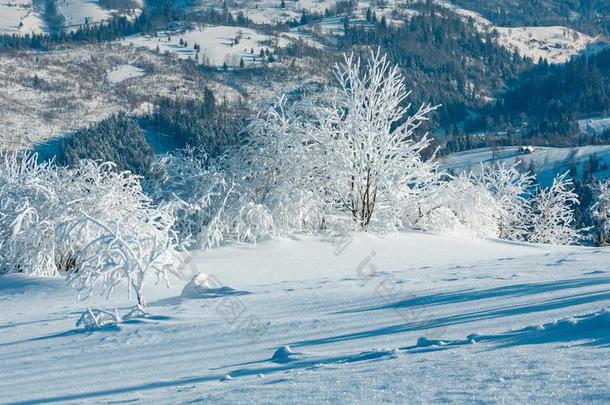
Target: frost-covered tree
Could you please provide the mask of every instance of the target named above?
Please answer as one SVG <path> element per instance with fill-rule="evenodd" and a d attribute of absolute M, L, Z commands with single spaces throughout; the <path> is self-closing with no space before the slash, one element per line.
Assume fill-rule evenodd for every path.
<path fill-rule="evenodd" d="M 595 190 L 594 202 L 590 209 L 590 214 L 593 221 L 593 231 L 596 245 L 603 246 L 608 244 L 610 240 L 610 181 L 607 180 L 598 184 Z"/>
<path fill-rule="evenodd" d="M 517 165 L 507 167 L 502 164 L 497 164 L 490 167 L 482 167 L 481 174 L 474 180 L 478 183 L 483 185 L 486 189 L 492 193 L 496 202 L 494 209 L 494 216 L 497 220 L 498 232 L 497 237 L 504 239 L 521 241 L 526 239 L 529 226 L 530 215 L 531 191 L 534 181 L 534 177 L 529 173 L 523 173 L 519 171 Z"/>
<path fill-rule="evenodd" d="M 574 227 L 574 214 L 573 205 L 579 203 L 578 196 L 574 193 L 572 180 L 567 177 L 568 173 L 564 173 L 556 177 L 553 181 L 552 185 L 548 188 L 539 187 L 531 202 L 532 206 L 531 221 L 531 229 L 528 240 L 534 243 L 569 244 L 576 243 L 580 238 L 580 234 Z"/>
<path fill-rule="evenodd" d="M 464 234 L 479 237 L 497 237 L 499 232 L 499 219 L 497 214 L 501 209 L 501 204 L 494 194 L 490 191 L 473 176 L 462 173 L 456 177 L 444 183 L 435 197 L 428 206 L 423 209 L 419 219 L 415 225 L 419 229 L 444 233 Z"/>
<path fill-rule="evenodd" d="M 68 272 L 67 281 L 76 288 L 80 297 L 87 297 L 97 288 L 108 296 L 119 284 L 126 283 L 128 294 L 135 293 L 138 307 L 143 308 L 145 304 L 143 287 L 145 278 L 150 277 L 166 281 L 170 273 L 177 274 L 181 263 L 181 245 L 174 230 L 175 220 L 172 207 L 153 205 L 150 199 L 142 190 L 139 177 L 129 172 L 114 171 L 114 165 L 109 163 L 100 164 L 92 161 L 82 161 L 70 174 L 70 179 L 76 189 L 76 195 L 81 197 L 81 203 L 73 209 L 68 210 L 69 218 L 60 225 L 59 234 L 63 240 L 68 240 L 74 248 L 75 263 L 73 271 Z"/>
<path fill-rule="evenodd" d="M 423 105 L 409 116 L 410 105 L 404 105 L 409 94 L 398 66 L 392 65 L 379 50 L 364 62 L 354 56 L 345 56 L 344 64 L 336 66 L 335 71 L 338 87 L 325 95 L 329 100 L 316 109 L 316 120 L 309 126 L 308 135 L 314 143 L 310 153 L 321 178 L 318 184 L 332 199 L 337 208 L 349 212 L 357 226 L 366 227 L 373 221 L 375 215 L 387 224 L 399 217 L 397 210 L 415 200 L 420 200 L 437 178 L 436 167 L 432 160 L 424 160 L 421 152 L 430 145 L 426 135 L 415 138 L 415 132 L 436 108 L 430 105 Z"/>
<path fill-rule="evenodd" d="M 40 276 L 56 276 L 60 271 L 70 269 L 73 258 L 57 235 L 57 227 L 65 218 L 65 211 L 62 207 L 62 200 L 66 195 L 60 192 L 62 180 L 56 166 L 49 162 L 38 164 L 36 155 L 11 153 L 0 156 L 0 273 L 19 271 Z"/>
<path fill-rule="evenodd" d="M 150 276 L 165 277 L 179 268 L 181 247 L 174 230 L 173 209 L 153 205 L 140 186 L 140 178 L 129 172 L 118 172 L 114 164 L 86 160 L 71 168 L 59 167 L 52 163 L 38 163 L 36 154 L 6 154 L 0 158 L 0 256 L 2 272 L 21 271 L 27 274 L 53 276 L 66 275 L 69 282 L 77 288 L 80 296 L 87 296 L 97 287 L 108 295 L 117 285 L 126 282 L 130 292 L 135 292 L 140 306 L 144 306 L 143 289 L 144 278 Z"/>

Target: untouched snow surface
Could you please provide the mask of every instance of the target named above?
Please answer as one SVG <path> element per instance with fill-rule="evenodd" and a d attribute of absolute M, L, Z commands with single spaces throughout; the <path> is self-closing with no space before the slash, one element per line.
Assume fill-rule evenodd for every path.
<path fill-rule="evenodd" d="M 132 65 L 123 65 L 112 71 L 108 72 L 107 76 L 107 80 L 113 83 L 118 83 L 122 82 L 131 78 L 144 76 L 147 73 L 142 69 Z"/>
<path fill-rule="evenodd" d="M 127 302 L 118 293 L 108 303 L 98 296 L 80 303 L 62 280 L 6 275 L 0 277 L 0 404 L 66 403 L 405 403 L 484 402 L 513 403 L 602 403 L 610 401 L 610 313 L 610 249 L 527 245 L 409 233 L 380 237 L 362 234 L 325 239 L 298 237 L 247 246 L 230 246 L 193 255 L 186 266 L 184 280 L 173 280 L 173 288 L 149 286 L 149 318 L 130 320 L 95 331 L 74 327 L 86 306 L 126 309 Z M 198 272 L 206 273 L 205 288 L 232 287 L 249 293 L 208 298 L 180 296 L 183 287 Z"/>

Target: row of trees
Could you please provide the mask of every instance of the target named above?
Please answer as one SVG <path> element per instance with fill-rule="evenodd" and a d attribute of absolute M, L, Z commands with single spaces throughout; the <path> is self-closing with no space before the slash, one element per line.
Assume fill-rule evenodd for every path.
<path fill-rule="evenodd" d="M 225 102 L 218 102 L 213 92 L 206 87 L 200 100 L 184 100 L 168 98 L 159 98 L 152 113 L 142 119 L 142 125 L 146 128 L 171 140 L 180 148 L 188 147 L 204 149 L 208 154 L 217 155 L 222 153 L 226 147 L 241 142 L 241 130 L 245 121 L 245 109 L 239 102 L 235 105 L 230 105 Z"/>
<path fill-rule="evenodd" d="M 49 34 L 28 34 L 24 35 L 12 34 L 6 34 L 0 35 L 0 51 L 4 49 L 15 49 L 13 50 L 25 49 L 48 50 L 54 45 L 69 43 L 91 43 L 114 40 L 140 32 L 148 32 L 152 30 L 151 22 L 146 13 L 142 13 L 141 15 L 133 19 L 129 19 L 123 16 L 114 17 L 107 22 L 100 24 L 83 26 L 68 32 L 62 30 Z"/>
<path fill-rule="evenodd" d="M 139 311 L 146 305 L 142 289 L 148 276 L 164 277 L 179 271 L 183 246 L 210 248 L 229 241 L 253 241 L 291 232 L 364 231 L 382 232 L 413 229 L 466 234 L 540 243 L 575 244 L 581 236 L 574 226 L 574 207 L 579 201 L 566 174 L 558 176 L 548 189 L 535 185 L 532 176 L 513 167 L 489 167 L 479 175 L 465 174 L 454 176 L 440 171 L 433 154 L 423 155 L 431 140 L 420 131 L 436 107 L 425 103 L 411 112 L 405 101 L 409 95 L 399 69 L 378 51 L 363 61 L 352 55 L 335 67 L 335 87 L 291 101 L 283 96 L 271 103 L 247 126 L 248 142 L 230 148 L 217 157 L 193 148 L 158 158 L 152 165 L 152 175 L 145 181 L 130 172 L 119 171 L 114 164 L 83 160 L 69 167 L 37 162 L 35 155 L 3 155 L 0 164 L 0 272 L 21 271 L 32 274 L 63 275 L 85 296 L 98 287 L 107 294 L 124 281 L 136 296 Z M 610 185 L 604 185 L 590 210 L 606 236 L 609 228 Z M 98 324 L 106 312 L 89 312 L 82 322 Z"/>
<path fill-rule="evenodd" d="M 157 201 L 170 201 L 176 195 L 185 203 L 179 216 L 183 234 L 193 234 L 198 247 L 210 247 L 226 241 L 250 241 L 292 231 L 310 232 L 367 230 L 376 231 L 415 229 L 466 233 L 482 236 L 545 243 L 574 243 L 580 238 L 574 226 L 573 206 L 579 202 L 566 175 L 558 176 L 550 188 L 536 187 L 532 177 L 513 168 L 496 167 L 478 176 L 468 175 L 452 176 L 441 171 L 435 161 L 433 152 L 427 159 L 423 153 L 430 145 L 429 137 L 419 132 L 436 107 L 423 104 L 410 115 L 404 102 L 408 94 L 398 68 L 378 52 L 363 62 L 351 55 L 335 69 L 337 86 L 321 94 L 315 94 L 292 103 L 281 97 L 265 109 L 248 127 L 249 140 L 247 144 L 215 159 L 194 151 L 167 157 L 155 166 L 163 181 L 150 185 Z"/>

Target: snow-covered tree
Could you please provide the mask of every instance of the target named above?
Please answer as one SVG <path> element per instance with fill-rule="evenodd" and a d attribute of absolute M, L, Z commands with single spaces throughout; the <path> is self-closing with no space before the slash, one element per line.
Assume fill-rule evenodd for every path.
<path fill-rule="evenodd" d="M 517 165 L 507 167 L 502 164 L 496 164 L 490 167 L 482 167 L 481 173 L 475 180 L 493 194 L 496 201 L 494 212 L 494 216 L 497 220 L 498 228 L 497 238 L 524 241 L 528 231 L 531 210 L 530 205 L 531 190 L 534 182 L 534 177 L 528 173 L 523 173 L 519 171 Z"/>
<path fill-rule="evenodd" d="M 578 196 L 574 193 L 572 180 L 567 177 L 568 173 L 564 173 L 556 177 L 553 181 L 552 185 L 548 188 L 539 187 L 532 199 L 531 230 L 528 240 L 534 243 L 571 244 L 576 243 L 580 238 L 579 231 L 574 228 L 574 214 L 573 205 L 579 203 Z"/>
<path fill-rule="evenodd" d="M 143 288 L 146 276 L 167 281 L 167 276 L 171 273 L 177 274 L 181 263 L 181 246 L 174 228 L 175 220 L 172 207 L 165 205 L 155 206 L 141 188 L 140 178 L 129 172 L 116 171 L 113 164 L 86 160 L 70 171 L 70 178 L 76 190 L 75 195 L 81 197 L 79 204 L 68 211 L 69 219 L 60 224 L 59 234 L 63 240 L 69 240 L 74 248 L 75 263 L 73 271 L 68 272 L 67 281 L 78 290 L 79 297 L 88 297 L 97 287 L 108 296 L 120 283 L 126 283 L 129 295 L 135 293 L 139 307 L 145 307 Z"/>
<path fill-rule="evenodd" d="M 608 244 L 610 240 L 610 180 L 607 180 L 598 184 L 595 190 L 594 202 L 590 209 L 590 214 L 593 221 L 593 231 L 595 239 L 595 243 L 601 246 L 604 246 Z"/>
<path fill-rule="evenodd" d="M 71 168 L 59 167 L 50 162 L 38 164 L 36 154 L 6 154 L 0 158 L 0 255 L 3 272 L 22 271 L 28 274 L 54 276 L 65 274 L 69 282 L 75 286 L 81 296 L 88 296 L 96 286 L 108 295 L 116 285 L 126 282 L 130 291 L 135 291 L 140 306 L 145 305 L 141 289 L 146 276 L 165 277 L 179 268 L 181 247 L 177 240 L 174 228 L 173 209 L 153 205 L 140 186 L 140 178 L 129 172 L 118 172 L 114 164 L 86 160 Z"/>
<path fill-rule="evenodd" d="M 404 211 L 397 212 L 416 200 L 421 200 L 431 184 L 437 180 L 436 167 L 432 160 L 423 160 L 422 153 L 430 144 L 426 134 L 416 139 L 415 132 L 436 108 L 430 105 L 423 105 L 409 116 L 410 105 L 404 105 L 409 94 L 398 66 L 392 64 L 377 50 L 364 62 L 352 55 L 345 55 L 344 65 L 337 65 L 334 72 L 339 86 L 326 94 L 328 102 L 318 106 L 316 120 L 308 126 L 309 142 L 313 142 L 310 152 L 310 159 L 314 160 L 321 192 L 328 194 L 337 208 L 349 213 L 358 227 L 367 227 L 377 216 L 385 225 L 397 220 Z M 407 212 L 407 216 L 413 216 L 414 212 Z"/>
<path fill-rule="evenodd" d="M 57 227 L 65 218 L 65 209 L 62 209 L 62 201 L 67 196 L 62 191 L 60 174 L 55 165 L 50 162 L 39 164 L 36 155 L 30 154 L 11 153 L 0 156 L 0 272 L 9 272 L 18 271 L 41 276 L 54 276 L 68 269 L 71 265 L 73 258 L 56 234 Z"/>
<path fill-rule="evenodd" d="M 462 174 L 444 183 L 434 199 L 427 206 L 423 207 L 419 219 L 415 225 L 419 229 L 444 233 L 451 233 L 481 237 L 497 237 L 499 232 L 499 222 L 497 213 L 502 209 L 499 201 L 493 194 L 472 175 Z"/>

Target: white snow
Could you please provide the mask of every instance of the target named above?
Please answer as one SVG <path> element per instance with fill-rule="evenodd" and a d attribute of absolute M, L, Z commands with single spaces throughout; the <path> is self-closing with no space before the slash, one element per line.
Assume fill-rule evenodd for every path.
<path fill-rule="evenodd" d="M 31 0 L 0 0 L 0 34 L 39 34 L 46 31 L 46 25 L 42 18 L 41 14 L 33 8 Z"/>
<path fill-rule="evenodd" d="M 227 286 L 222 285 L 216 276 L 212 276 L 202 273 L 197 273 L 185 286 L 182 291 L 181 296 L 183 298 L 191 299 L 206 298 L 212 298 L 230 295 L 240 295 L 247 294 L 247 292 L 239 291 Z"/>
<path fill-rule="evenodd" d="M 169 52 L 182 59 L 196 58 L 196 51 L 192 48 L 197 43 L 201 48 L 198 62 L 212 66 L 222 66 L 224 62 L 229 66 L 238 66 L 242 57 L 246 65 L 261 64 L 261 59 L 259 55 L 261 49 L 273 51 L 275 47 L 287 44 L 288 39 L 280 39 L 260 33 L 252 29 L 248 28 L 229 26 L 207 26 L 183 32 L 158 32 L 157 36 L 137 35 L 126 38 L 122 43 L 127 45 L 142 46 L 154 50 L 158 47 L 161 53 Z M 180 40 L 186 41 L 187 47 L 180 45 Z M 238 44 L 234 42 L 238 37 Z"/>
<path fill-rule="evenodd" d="M 483 32 L 496 30 L 499 35 L 497 39 L 498 44 L 512 51 L 516 51 L 521 55 L 532 59 L 537 64 L 542 57 L 550 63 L 564 63 L 574 56 L 595 48 L 603 48 L 602 45 L 596 46 L 597 37 L 595 38 L 563 26 L 527 27 L 495 27 L 492 22 L 486 19 L 476 12 L 462 8 L 448 1 L 442 0 L 435 0 L 436 4 L 446 8 L 465 19 L 472 20 L 478 30 Z"/>
<path fill-rule="evenodd" d="M 0 402 L 8 404 L 59 403 L 182 403 L 191 402 L 214 403 L 373 403 L 489 402 L 510 403 L 603 403 L 610 395 L 608 319 L 610 250 L 578 247 L 535 246 L 502 242 L 448 238 L 428 234 L 410 233 L 380 237 L 360 233 L 345 239 L 323 241 L 312 237 L 297 237 L 251 246 L 231 246 L 194 255 L 193 265 L 233 287 L 247 287 L 251 294 L 185 301 L 178 296 L 185 281 L 173 280 L 173 289 L 150 288 L 149 317 L 130 320 L 94 331 L 74 326 L 85 307 L 124 307 L 128 302 L 117 295 L 110 303 L 97 296 L 86 302 L 77 302 L 62 280 L 8 275 L 0 277 L 2 313 L 0 341 Z"/>
<path fill-rule="evenodd" d="M 60 0 L 58 3 L 59 11 L 64 15 L 65 19 L 64 24 L 66 28 L 76 28 L 86 23 L 93 24 L 107 20 L 111 17 L 111 13 L 107 10 L 100 6 L 98 2 L 94 0 Z"/>
<path fill-rule="evenodd" d="M 497 41 L 501 45 L 511 50 L 516 51 L 521 55 L 531 58 L 536 64 L 541 57 L 547 59 L 549 63 L 564 63 L 574 56 L 580 53 L 597 39 L 571 29 L 561 26 L 551 26 L 549 27 L 494 27 L 499 34 Z"/>
<path fill-rule="evenodd" d="M 123 65 L 107 73 L 107 80 L 113 83 L 118 83 L 122 82 L 131 78 L 145 76 L 145 70 L 132 65 Z"/>

